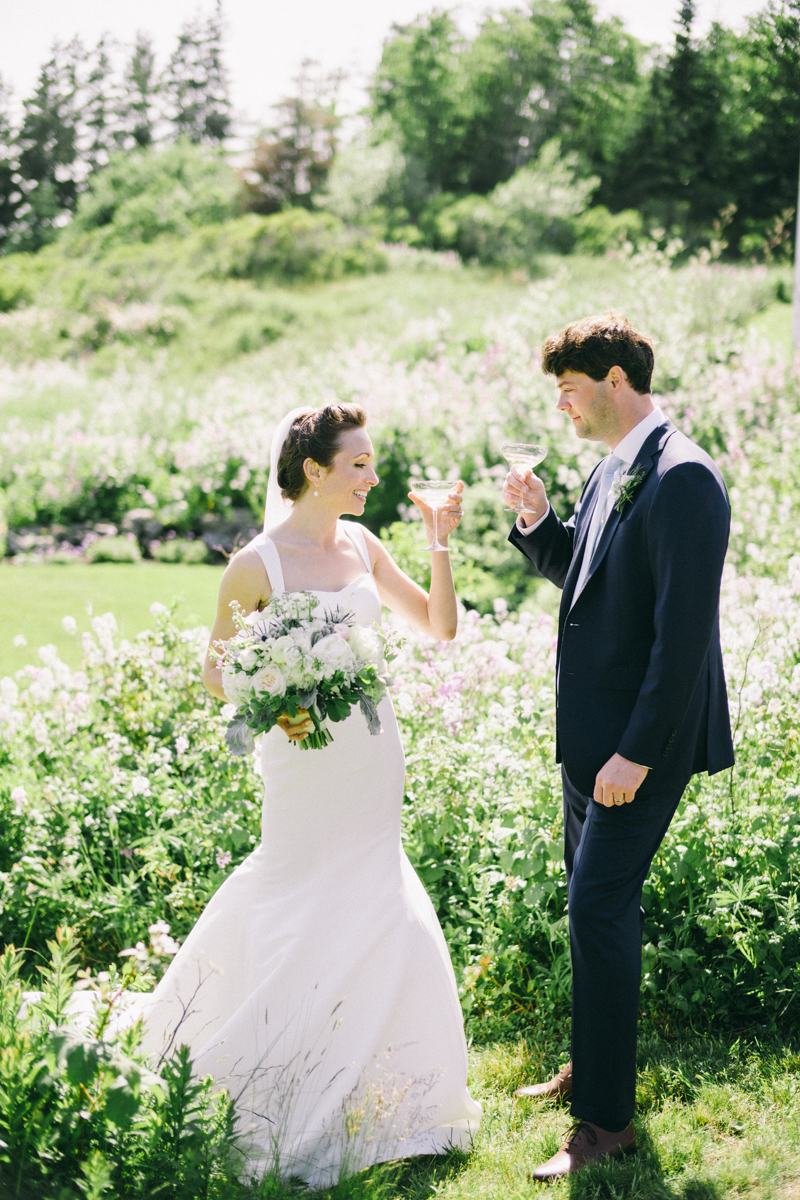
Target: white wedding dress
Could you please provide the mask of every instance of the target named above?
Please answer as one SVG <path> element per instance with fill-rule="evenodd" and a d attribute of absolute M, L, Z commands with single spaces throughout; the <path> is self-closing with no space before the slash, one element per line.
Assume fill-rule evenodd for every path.
<path fill-rule="evenodd" d="M 146 1006 L 146 1048 L 157 1054 L 184 1042 L 190 1046 L 198 1075 L 210 1075 L 235 1098 L 252 1174 L 273 1170 L 320 1187 L 376 1162 L 470 1146 L 482 1109 L 468 1094 L 466 1047 L 454 973 L 434 908 L 401 845 L 400 820 L 404 786 L 404 754 L 390 698 L 379 705 L 382 733 L 372 736 L 360 711 L 331 726 L 334 742 L 323 750 L 300 750 L 277 727 L 262 739 L 264 794 L 261 843 L 216 892 Z M 381 608 L 361 527 L 343 523 L 368 569 L 340 592 L 315 592 L 324 606 L 350 608 L 362 625 L 380 620 Z M 280 559 L 274 543 L 264 533 L 250 543 L 262 556 L 274 594 L 284 590 Z"/>

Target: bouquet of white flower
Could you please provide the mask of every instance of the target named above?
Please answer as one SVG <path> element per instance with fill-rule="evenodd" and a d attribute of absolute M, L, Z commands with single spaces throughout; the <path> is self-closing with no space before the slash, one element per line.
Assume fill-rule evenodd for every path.
<path fill-rule="evenodd" d="M 226 731 L 226 742 L 234 755 L 240 756 L 253 750 L 253 734 L 271 730 L 285 713 L 292 718 L 310 716 L 315 730 L 298 743 L 303 749 L 323 748 L 333 740 L 326 723 L 344 720 L 358 703 L 372 735 L 382 732 L 376 706 L 385 695 L 387 660 L 397 646 L 379 626 L 364 627 L 356 623 L 353 613 L 339 608 L 315 613 L 320 601 L 310 592 L 281 593 L 272 598 L 264 610 L 245 617 L 237 601 L 231 604 L 237 635 L 211 650 L 222 670 L 222 684 L 227 699 L 238 708 Z"/>

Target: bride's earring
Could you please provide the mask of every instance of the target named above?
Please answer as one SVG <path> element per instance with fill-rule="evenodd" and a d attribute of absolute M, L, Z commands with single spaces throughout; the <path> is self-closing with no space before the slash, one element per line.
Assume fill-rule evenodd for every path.
<path fill-rule="evenodd" d="M 314 497 L 318 497 L 319 496 L 319 492 L 316 488 L 313 492 Z"/>

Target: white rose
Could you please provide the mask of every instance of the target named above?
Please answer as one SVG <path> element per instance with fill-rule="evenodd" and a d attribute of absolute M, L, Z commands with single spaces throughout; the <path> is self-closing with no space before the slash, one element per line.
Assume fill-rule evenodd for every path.
<path fill-rule="evenodd" d="M 350 644 L 355 654 L 364 661 L 375 664 L 381 663 L 383 658 L 383 644 L 377 632 L 371 628 L 357 625 L 351 632 Z"/>
<path fill-rule="evenodd" d="M 287 654 L 294 650 L 295 645 L 294 641 L 290 635 L 283 635 L 272 642 L 270 657 L 278 664 L 283 665 L 287 662 Z"/>
<path fill-rule="evenodd" d="M 259 654 L 256 647 L 251 646 L 246 648 L 239 654 L 238 659 L 240 665 L 246 671 L 250 671 L 255 666 L 259 659 Z"/>
<path fill-rule="evenodd" d="M 233 663 L 224 665 L 222 672 L 222 684 L 225 695 L 229 702 L 240 707 L 248 702 L 251 689 L 251 679 L 243 672 L 234 670 Z"/>
<path fill-rule="evenodd" d="M 256 672 L 250 679 L 250 684 L 257 695 L 265 693 L 273 696 L 283 694 L 286 690 L 286 683 L 284 675 L 278 667 L 271 665 L 266 665 Z"/>
<path fill-rule="evenodd" d="M 292 644 L 284 648 L 284 661 L 287 667 L 295 667 L 303 662 L 304 654 L 304 647 L 297 641 L 292 638 Z"/>
<path fill-rule="evenodd" d="M 314 654 L 322 664 L 325 677 L 329 678 L 338 670 L 347 671 L 354 664 L 354 655 L 348 644 L 337 634 L 333 633 L 321 639 L 314 647 Z"/>

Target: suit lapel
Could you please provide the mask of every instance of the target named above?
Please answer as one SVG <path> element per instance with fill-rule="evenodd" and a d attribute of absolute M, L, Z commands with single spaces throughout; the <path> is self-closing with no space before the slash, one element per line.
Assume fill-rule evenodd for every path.
<path fill-rule="evenodd" d="M 645 441 L 637 457 L 626 473 L 631 473 L 640 465 L 644 470 L 644 474 L 629 504 L 633 504 L 654 465 L 656 458 L 661 452 L 669 437 L 676 431 L 671 422 L 667 421 L 662 425 L 656 428 Z M 600 537 L 596 543 L 588 573 L 584 582 L 584 590 L 602 562 L 610 546 L 617 528 L 625 510 L 619 511 L 613 506 Z"/>

